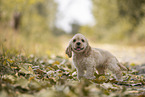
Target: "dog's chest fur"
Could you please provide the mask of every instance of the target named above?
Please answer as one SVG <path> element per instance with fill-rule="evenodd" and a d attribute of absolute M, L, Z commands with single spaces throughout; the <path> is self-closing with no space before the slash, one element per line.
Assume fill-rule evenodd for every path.
<path fill-rule="evenodd" d="M 100 55 L 99 53 L 94 53 L 94 51 L 92 51 L 90 55 L 90 56 L 85 57 L 84 55 L 78 54 L 74 54 L 73 58 L 73 62 L 75 66 L 75 67 L 80 68 L 85 70 L 88 68 L 86 67 L 94 66 L 92 67 L 96 66 L 95 67 L 101 63 L 103 63 L 99 61 L 101 60 L 97 60 L 100 58 L 97 58 L 101 56 Z M 95 55 L 94 56 L 94 54 L 95 54 Z M 102 57 L 102 59 L 103 59 L 103 58 Z"/>
<path fill-rule="evenodd" d="M 94 60 L 88 60 L 91 58 L 86 57 L 76 56 L 74 57 L 73 58 L 74 65 L 78 68 L 81 68 L 86 70 L 87 66 L 92 64 L 93 63 L 95 62 L 91 62 Z"/>

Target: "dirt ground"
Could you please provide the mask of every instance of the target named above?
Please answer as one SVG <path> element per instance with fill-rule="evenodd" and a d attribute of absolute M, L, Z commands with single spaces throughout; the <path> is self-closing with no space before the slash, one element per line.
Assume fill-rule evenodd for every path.
<path fill-rule="evenodd" d="M 96 44 L 98 45 L 93 45 L 93 47 L 101 48 L 109 51 L 118 58 L 119 61 L 125 63 L 125 62 L 129 63 L 140 64 L 138 65 L 145 64 L 145 46 L 127 46 L 117 45 L 103 44 Z"/>

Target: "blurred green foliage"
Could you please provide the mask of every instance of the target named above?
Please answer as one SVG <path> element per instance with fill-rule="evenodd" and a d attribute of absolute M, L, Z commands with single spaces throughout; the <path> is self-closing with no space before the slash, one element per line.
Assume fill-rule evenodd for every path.
<path fill-rule="evenodd" d="M 14 0 L 16 1 L 11 0 L 5 1 L 7 0 L 0 0 L 0 42 L 1 46 L 8 48 L 22 50 L 22 48 L 24 52 L 37 53 L 42 52 L 41 56 L 42 55 L 48 53 L 56 53 L 56 55 L 59 51 L 64 50 L 64 49 L 70 38 L 70 36 L 63 31 L 64 30 L 59 28 L 55 27 L 58 4 L 54 1 L 56 0 Z M 98 42 L 128 44 L 144 44 L 145 38 L 145 29 L 144 31 L 145 25 L 145 0 L 109 0 L 91 0 L 93 4 L 93 7 L 92 12 L 94 16 L 96 24 L 94 26 L 84 25 L 86 26 L 79 25 L 76 21 L 72 22 L 72 32 L 69 34 L 72 35 L 79 32 L 84 34 L 88 38 L 92 41 Z"/>
<path fill-rule="evenodd" d="M 55 24 L 55 17 L 57 8 L 57 4 L 53 1 L 55 0 L 14 0 L 16 1 L 11 0 L 7 1 L 3 0 L 0 0 L 0 35 L 1 33 L 0 40 L 1 48 L 7 48 L 11 50 L 16 50 L 21 52 L 22 53 L 27 53 L 32 54 L 30 53 L 37 54 L 35 53 L 43 55 L 44 54 L 50 55 L 52 53 L 58 53 L 60 49 L 60 44 L 58 43 L 62 41 L 57 41 L 53 35 L 52 34 Z M 58 40 L 60 40 L 59 37 Z"/>
<path fill-rule="evenodd" d="M 81 32 L 86 34 L 89 36 L 90 32 L 93 37 L 104 42 L 120 43 L 139 44 L 144 44 L 145 38 L 145 30 L 144 32 L 145 24 L 145 0 L 92 0 L 93 4 L 93 14 L 96 20 L 96 25 L 92 27 L 85 26 L 81 28 Z"/>
<path fill-rule="evenodd" d="M 56 8 L 57 4 L 52 0 L 14 0 L 16 1 L 11 0 L 7 1 L 3 0 L 0 0 L 0 17 L 1 25 L 3 25 L 8 27 L 9 26 L 13 27 L 15 24 L 16 23 L 15 18 L 17 14 L 21 14 L 19 16 L 20 20 L 18 21 L 21 23 L 20 26 L 20 32 L 23 33 L 27 34 L 28 37 L 30 34 L 43 33 L 47 33 L 51 30 L 53 29 L 55 20 L 56 11 L 57 7 Z"/>
<path fill-rule="evenodd" d="M 145 0 L 115 0 L 91 0 L 93 3 L 93 7 L 92 11 L 95 18 L 96 25 L 92 27 L 88 26 L 89 25 L 83 26 L 76 24 L 77 25 L 72 24 L 73 30 L 71 31 L 78 31 L 76 32 L 72 32 L 72 34 L 79 32 L 83 33 L 96 40 L 107 42 L 118 42 L 133 43 L 144 43 L 145 35 L 144 28 L 145 22 L 145 11 L 144 13 L 145 7 Z M 10 24 L 12 28 L 15 24 L 15 23 L 14 19 L 17 14 L 20 14 L 20 23 L 19 32 L 27 35 L 25 36 L 27 37 L 31 37 L 35 36 L 38 37 L 43 34 L 46 33 L 49 35 L 53 33 L 54 34 L 64 34 L 65 32 L 61 29 L 59 29 L 55 27 L 57 8 L 57 3 L 53 0 L 14 0 L 16 1 L 11 0 L 7 1 L 3 0 L 0 0 L 0 25 L 5 27 L 9 27 Z"/>

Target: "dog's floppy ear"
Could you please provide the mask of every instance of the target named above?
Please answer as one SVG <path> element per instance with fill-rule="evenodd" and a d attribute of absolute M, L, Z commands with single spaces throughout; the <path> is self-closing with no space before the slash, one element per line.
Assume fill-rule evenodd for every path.
<path fill-rule="evenodd" d="M 67 48 L 66 47 L 66 52 L 65 52 L 68 56 L 70 59 L 72 56 L 72 49 L 71 44 L 70 42 Z"/>
<path fill-rule="evenodd" d="M 84 52 L 84 54 L 86 57 L 90 55 L 91 49 L 90 45 L 88 44 Z"/>

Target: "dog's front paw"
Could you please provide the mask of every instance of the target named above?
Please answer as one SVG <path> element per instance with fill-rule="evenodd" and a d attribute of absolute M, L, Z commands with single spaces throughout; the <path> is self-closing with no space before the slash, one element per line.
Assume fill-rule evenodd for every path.
<path fill-rule="evenodd" d="M 77 77 L 79 80 L 85 76 L 82 75 L 78 75 Z"/>

